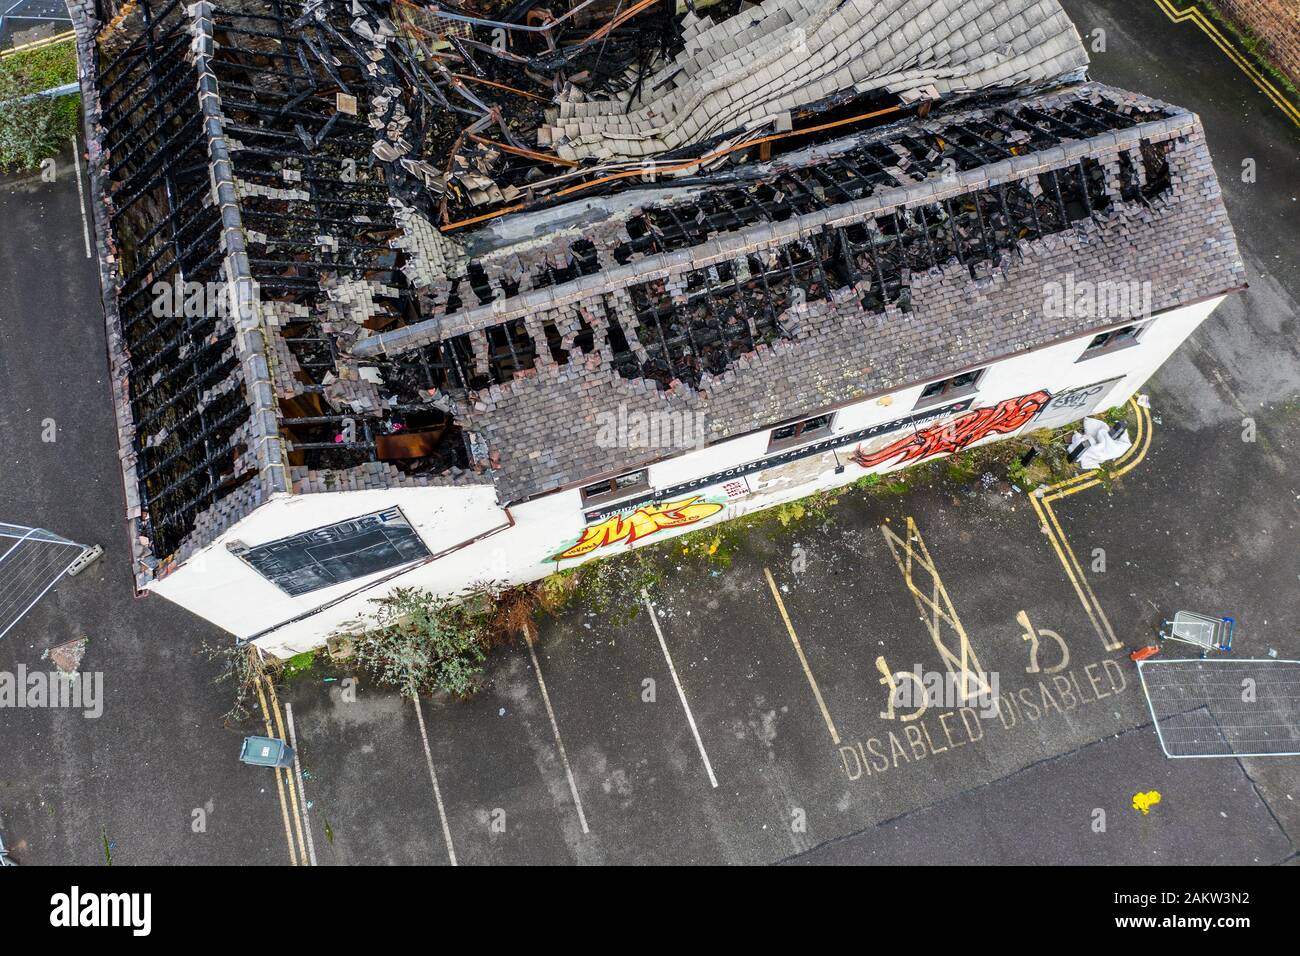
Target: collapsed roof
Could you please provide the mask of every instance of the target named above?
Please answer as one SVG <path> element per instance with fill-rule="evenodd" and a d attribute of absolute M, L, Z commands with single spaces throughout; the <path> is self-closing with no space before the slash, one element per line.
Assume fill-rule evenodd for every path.
<path fill-rule="evenodd" d="M 680 21 L 680 50 L 647 77 L 638 71 L 631 88 L 589 95 L 580 85 L 569 86 L 559 101 L 556 118 L 539 130 L 541 143 L 554 143 L 559 157 L 571 160 L 655 156 L 722 135 L 749 135 L 794 111 L 880 90 L 906 94 L 928 89 L 939 94 L 1040 84 L 1087 66 L 1073 26 L 1055 0 L 988 2 L 900 0 L 768 0 L 721 20 L 689 11 Z"/>
<path fill-rule="evenodd" d="M 1196 117 L 1178 108 L 1080 80 L 1087 58 L 1056 0 L 724 2 L 679 11 L 665 0 L 586 0 L 557 15 L 530 3 L 437 5 L 409 1 L 131 0 L 116 10 L 100 5 L 96 17 L 77 16 L 122 455 L 141 584 L 173 567 L 275 494 L 491 481 L 503 504 L 644 463 L 648 451 L 598 447 L 580 425 L 611 406 L 705 412 L 712 441 L 1086 331 L 1090 320 L 1036 315 L 1052 273 L 1145 275 L 1163 257 L 1157 310 L 1240 286 L 1241 268 Z M 189 289 L 217 287 L 220 308 L 185 308 Z M 159 286 L 184 290 L 159 304 Z"/>

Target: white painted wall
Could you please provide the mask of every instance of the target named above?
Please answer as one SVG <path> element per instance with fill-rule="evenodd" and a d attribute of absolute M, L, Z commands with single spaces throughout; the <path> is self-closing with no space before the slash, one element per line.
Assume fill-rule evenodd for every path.
<path fill-rule="evenodd" d="M 496 503 L 495 490 L 489 486 L 408 488 L 278 496 L 241 521 L 167 577 L 151 584 L 148 588 L 243 638 L 341 597 L 390 572 L 383 572 L 292 598 L 226 548 L 233 541 L 253 546 L 397 506 L 434 555 L 509 522 L 505 512 Z"/>
<path fill-rule="evenodd" d="M 322 645 L 330 634 L 365 611 L 369 601 L 398 587 L 423 587 L 441 594 L 456 594 L 488 580 L 517 583 L 538 579 L 562 567 L 621 552 L 627 544 L 609 544 L 580 559 L 550 560 L 582 534 L 586 525 L 578 489 L 563 490 L 513 507 L 507 517 L 490 487 L 438 487 L 280 496 L 235 526 L 211 546 L 149 589 L 245 638 L 335 600 L 339 603 L 257 639 L 268 652 L 283 656 Z M 231 540 L 251 546 L 395 506 L 400 507 L 434 555 L 513 521 L 514 525 L 358 593 L 351 593 L 386 577 L 387 572 L 291 598 L 225 548 Z M 1090 335 L 1006 359 L 988 367 L 971 408 L 980 408 L 1042 389 L 1054 394 L 1115 378 L 1121 378 L 1083 414 L 1112 407 L 1127 400 L 1223 299 L 1219 298 L 1163 314 L 1151 321 L 1137 345 L 1080 361 Z M 713 516 L 684 527 L 659 530 L 636 543 L 652 544 L 724 520 L 858 480 L 868 472 L 848 460 L 854 445 L 749 477 L 751 493 L 731 500 Z M 650 466 L 651 487 L 662 489 L 765 457 L 769 436 L 766 430 L 680 455 Z M 923 384 L 838 409 L 832 428 L 837 435 L 912 415 Z M 693 491 L 705 499 L 725 497 L 722 484 Z M 906 433 L 897 430 L 867 444 L 869 451 Z M 893 470 L 888 462 L 873 471 Z"/>

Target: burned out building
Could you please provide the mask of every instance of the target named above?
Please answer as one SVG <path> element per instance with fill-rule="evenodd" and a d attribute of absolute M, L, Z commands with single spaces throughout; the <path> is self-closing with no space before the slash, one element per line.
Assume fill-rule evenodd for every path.
<path fill-rule="evenodd" d="M 513 582 L 1023 430 L 1062 424 L 1125 401 L 1245 276 L 1197 117 L 1179 107 L 1088 81 L 1079 36 L 1054 0 L 723 0 L 713 3 L 575 1 L 568 7 L 472 0 L 455 5 L 407 0 L 70 0 L 78 38 L 105 313 L 136 582 L 279 654 L 314 646 L 392 587 L 420 587 L 451 595 L 486 581 Z"/>

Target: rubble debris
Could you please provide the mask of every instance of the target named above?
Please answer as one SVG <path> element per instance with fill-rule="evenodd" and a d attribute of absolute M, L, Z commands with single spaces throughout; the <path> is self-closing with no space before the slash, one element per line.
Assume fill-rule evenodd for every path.
<path fill-rule="evenodd" d="M 54 646 L 48 650 L 48 656 L 60 673 L 71 676 L 78 673 L 88 646 L 88 638 L 80 638 Z"/>

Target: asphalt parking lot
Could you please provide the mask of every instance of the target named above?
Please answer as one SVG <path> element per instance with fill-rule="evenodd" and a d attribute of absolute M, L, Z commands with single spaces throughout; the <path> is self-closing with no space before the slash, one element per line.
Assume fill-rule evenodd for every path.
<path fill-rule="evenodd" d="M 1300 830 L 1297 758 L 1170 762 L 1161 756 L 1127 650 L 1150 641 L 1160 618 L 1181 607 L 1236 616 L 1239 656 L 1300 659 L 1300 481 L 1295 466 L 1300 440 L 1300 257 L 1296 251 L 1300 133 L 1200 34 L 1169 22 L 1154 4 L 1066 3 L 1080 30 L 1107 29 L 1108 53 L 1094 55 L 1093 77 L 1186 104 L 1201 113 L 1248 267 L 1251 290 L 1227 301 L 1149 383 L 1150 408 L 1131 412 L 1144 430 L 1113 489 L 1075 480 L 1036 505 L 1013 489 L 935 482 L 900 495 L 846 494 L 830 515 L 751 535 L 726 570 L 684 563 L 628 621 L 575 608 L 494 654 L 487 687 L 470 701 L 411 701 L 312 672 L 280 688 L 267 707 L 295 722 L 310 832 L 290 826 L 274 776 L 234 762 L 240 737 L 260 725 L 222 727 L 229 694 L 197 647 L 223 635 L 161 600 L 131 598 L 94 272 L 84 255 L 75 179 L 0 185 L 0 421 L 7 439 L 0 519 L 40 525 L 107 548 L 93 572 L 63 584 L 0 645 L 0 670 L 39 666 L 44 650 L 78 635 L 91 639 L 85 667 L 104 672 L 109 701 L 99 721 L 52 711 L 0 711 L 0 826 L 20 862 L 224 862 L 281 864 L 313 855 L 320 864 L 918 862 L 1295 863 Z M 962 657 L 997 675 L 1002 708 L 985 717 L 971 704 L 888 711 L 886 673 L 959 669 Z M 1133 795 L 1157 789 L 1163 800 L 1146 815 L 1132 808 Z M 1257 159 L 1259 181 L 1239 181 L 1243 157 Z M 59 420 L 59 441 L 41 442 L 40 421 Z"/>

